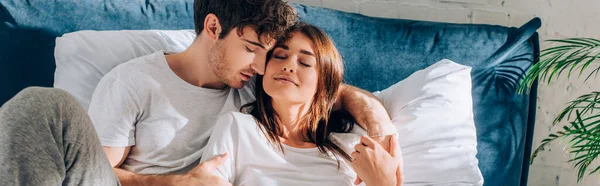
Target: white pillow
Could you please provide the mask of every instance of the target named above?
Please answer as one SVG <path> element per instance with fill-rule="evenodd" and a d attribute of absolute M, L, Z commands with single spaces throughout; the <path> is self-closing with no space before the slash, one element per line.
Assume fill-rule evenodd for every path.
<path fill-rule="evenodd" d="M 79 103 L 87 110 L 89 106 L 92 95 L 98 83 L 103 76 L 116 66 L 129 60 L 159 51 L 172 52 L 183 52 L 192 42 L 197 37 L 193 30 L 170 31 L 162 30 L 126 30 L 124 31 L 80 31 L 66 34 L 56 39 L 55 56 L 56 66 L 54 87 L 62 89 L 72 94 Z"/>
<path fill-rule="evenodd" d="M 416 72 L 407 78 L 380 92 L 374 93 L 383 103 L 397 129 L 397 136 L 402 152 L 404 179 L 404 185 L 483 185 L 483 177 L 478 167 L 477 150 L 477 141 L 472 108 L 471 84 L 470 67 L 460 65 L 449 60 L 444 59 L 422 70 Z M 359 139 L 359 136 L 367 133 L 358 127 L 352 133 L 359 135 L 347 134 L 333 134 L 331 139 L 348 152 L 351 152 Z"/>

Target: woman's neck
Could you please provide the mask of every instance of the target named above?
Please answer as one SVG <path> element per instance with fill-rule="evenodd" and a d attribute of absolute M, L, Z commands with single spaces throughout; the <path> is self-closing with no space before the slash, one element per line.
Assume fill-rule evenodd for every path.
<path fill-rule="evenodd" d="M 280 121 L 283 127 L 283 134 L 280 138 L 281 143 L 290 146 L 300 148 L 306 148 L 317 147 L 314 143 L 307 142 L 303 140 L 300 122 L 302 116 L 305 115 L 308 110 L 309 103 L 299 104 L 292 104 L 274 100 L 273 98 L 272 103 L 274 111 L 278 114 Z"/>

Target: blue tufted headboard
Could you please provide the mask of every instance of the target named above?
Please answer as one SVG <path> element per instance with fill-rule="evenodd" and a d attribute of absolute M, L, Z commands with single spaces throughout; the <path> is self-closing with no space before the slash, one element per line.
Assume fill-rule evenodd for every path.
<path fill-rule="evenodd" d="M 474 114 L 478 137 L 479 165 L 485 180 L 485 185 L 526 185 L 535 115 L 536 88 L 528 95 L 520 95 L 516 93 L 518 82 L 530 65 L 538 58 L 539 44 L 536 31 L 542 23 L 537 17 L 520 28 L 509 28 L 501 26 L 441 23 L 420 21 L 376 18 L 321 8 L 294 5 L 304 21 L 319 26 L 330 34 L 344 58 L 346 65 L 345 82 L 372 91 L 381 90 L 407 77 L 413 72 L 426 67 L 444 58 L 472 67 L 472 75 Z M 53 53 L 55 44 L 55 38 L 65 33 L 81 30 L 167 29 L 193 29 L 193 0 L 129 1 L 116 0 L 28 1 L 0 0 L 0 102 L 3 103 L 23 88 L 29 86 L 52 86 L 55 66 Z"/>
<path fill-rule="evenodd" d="M 517 95 L 516 90 L 523 75 L 529 67 L 538 57 L 538 37 L 536 31 L 542 23 L 539 18 L 534 19 L 520 28 L 509 28 L 501 26 L 441 23 L 406 20 L 374 18 L 327 9 L 302 6 L 296 6 L 303 20 L 323 28 L 334 40 L 345 61 L 345 82 L 371 91 L 382 90 L 407 77 L 414 72 L 445 58 L 472 67 L 473 102 L 474 116 L 477 131 L 479 168 L 483 173 L 485 186 L 500 185 L 526 185 L 528 172 L 535 113 L 536 89 L 529 95 Z"/>

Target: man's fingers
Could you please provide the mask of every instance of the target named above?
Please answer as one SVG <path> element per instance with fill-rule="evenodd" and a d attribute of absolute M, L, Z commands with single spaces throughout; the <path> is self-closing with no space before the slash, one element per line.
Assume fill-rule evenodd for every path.
<path fill-rule="evenodd" d="M 200 165 L 201 167 L 206 169 L 213 170 L 217 168 L 219 166 L 224 163 L 227 158 L 228 154 L 226 153 L 223 154 L 218 156 L 216 156 L 211 159 L 201 163 Z"/>

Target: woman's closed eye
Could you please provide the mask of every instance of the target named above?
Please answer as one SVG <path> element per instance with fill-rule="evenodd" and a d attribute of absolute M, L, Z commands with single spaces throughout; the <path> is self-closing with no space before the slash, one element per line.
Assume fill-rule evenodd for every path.
<path fill-rule="evenodd" d="M 272 56 L 276 59 L 280 59 L 284 60 L 288 58 L 285 56 L 277 55 Z"/>
<path fill-rule="evenodd" d="M 311 65 L 302 61 L 299 62 L 302 66 L 307 67 L 311 67 Z"/>
<path fill-rule="evenodd" d="M 246 50 L 249 52 L 253 53 L 254 51 L 255 50 L 251 50 L 249 47 L 245 46 Z"/>

